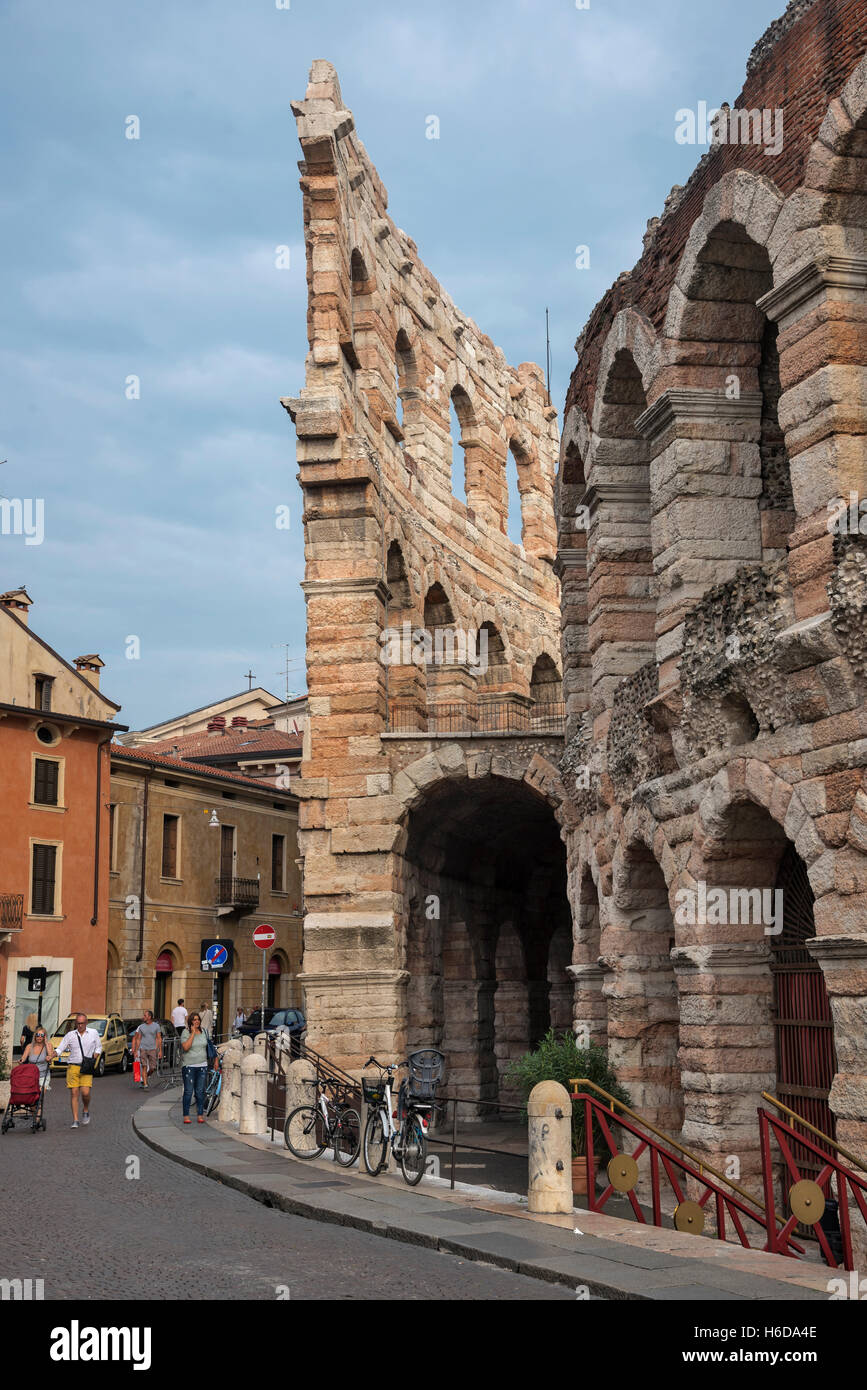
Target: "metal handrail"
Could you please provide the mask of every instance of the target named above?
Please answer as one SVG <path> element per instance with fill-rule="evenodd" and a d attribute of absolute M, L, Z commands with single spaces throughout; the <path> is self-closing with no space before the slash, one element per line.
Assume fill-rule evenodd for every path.
<path fill-rule="evenodd" d="M 657 1129 L 639 1114 L 587 1078 L 570 1079 L 570 1085 L 589 1087 L 607 1100 L 612 1106 L 617 1105 L 626 1114 L 644 1128 L 688 1158 L 698 1169 L 700 1173 L 706 1172 L 725 1184 L 743 1198 L 749 1201 L 767 1216 L 767 1211 L 765 1205 L 737 1183 L 728 1178 L 661 1130 Z M 774 1210 L 775 1221 L 781 1219 Z"/>
<path fill-rule="evenodd" d="M 833 1139 L 804 1119 L 767 1092 L 762 1092 L 762 1099 L 768 1102 L 841 1154 L 863 1171 L 867 1172 L 867 1165 Z"/>

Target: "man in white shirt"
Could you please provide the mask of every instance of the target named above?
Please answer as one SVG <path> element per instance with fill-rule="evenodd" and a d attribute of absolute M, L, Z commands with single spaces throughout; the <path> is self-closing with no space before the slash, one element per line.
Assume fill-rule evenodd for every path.
<path fill-rule="evenodd" d="M 172 1011 L 171 1016 L 171 1020 L 176 1029 L 180 1032 L 186 1025 L 188 1014 L 184 1006 L 184 998 L 179 998 L 176 1006 Z"/>
<path fill-rule="evenodd" d="M 84 1059 L 93 1059 L 95 1064 L 101 1052 L 101 1042 L 97 1030 L 87 1027 L 87 1015 L 79 1012 L 75 1017 L 75 1028 L 65 1034 L 56 1047 L 57 1057 L 69 1052 L 69 1062 L 66 1068 L 66 1083 L 69 1091 L 73 1118 L 71 1128 L 79 1128 L 79 1094 L 81 1098 L 83 1112 L 80 1123 L 87 1125 L 90 1120 L 89 1110 L 92 1081 L 92 1072 L 81 1073 L 81 1064 Z"/>

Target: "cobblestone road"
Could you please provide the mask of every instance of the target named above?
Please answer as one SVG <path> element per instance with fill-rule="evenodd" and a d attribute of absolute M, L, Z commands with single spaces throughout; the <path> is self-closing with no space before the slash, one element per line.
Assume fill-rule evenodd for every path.
<path fill-rule="evenodd" d="M 130 1116 L 144 1098 L 128 1077 L 110 1075 L 96 1082 L 92 1124 L 73 1131 L 63 1076 L 55 1079 L 46 1103 L 47 1132 L 34 1135 L 20 1127 L 0 1138 L 0 1213 L 4 1235 L 0 1257 L 0 1278 L 43 1278 L 46 1299 L 122 1299 L 140 1295 L 165 1299 L 275 1299 L 278 1285 L 287 1285 L 292 1299 L 465 1299 L 500 1300 L 575 1299 L 569 1290 L 454 1257 L 272 1210 L 154 1153 L 133 1132 Z M 129 1158 L 139 1158 L 141 1177 L 133 1180 L 125 1176 Z"/>

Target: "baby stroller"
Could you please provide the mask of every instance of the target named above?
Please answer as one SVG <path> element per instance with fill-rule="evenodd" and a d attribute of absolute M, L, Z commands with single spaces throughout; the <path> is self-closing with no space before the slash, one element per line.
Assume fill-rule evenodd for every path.
<path fill-rule="evenodd" d="M 40 1084 L 39 1066 L 32 1063 L 23 1063 L 15 1066 L 10 1073 L 10 1098 L 3 1115 L 0 1132 L 5 1133 L 10 1128 L 15 1128 L 14 1115 L 25 1116 L 30 1120 L 31 1132 L 36 1133 L 39 1129 L 46 1130 L 46 1124 L 43 1113 L 44 1101 L 44 1083 Z"/>

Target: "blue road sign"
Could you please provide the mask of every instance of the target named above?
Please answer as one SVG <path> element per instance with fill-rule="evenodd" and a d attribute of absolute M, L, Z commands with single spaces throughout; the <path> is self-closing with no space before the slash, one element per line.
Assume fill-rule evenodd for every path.
<path fill-rule="evenodd" d="M 205 958 L 209 965 L 213 969 L 218 969 L 222 967 L 226 964 L 228 957 L 228 953 L 225 946 L 218 944 L 212 944 L 206 951 Z"/>

